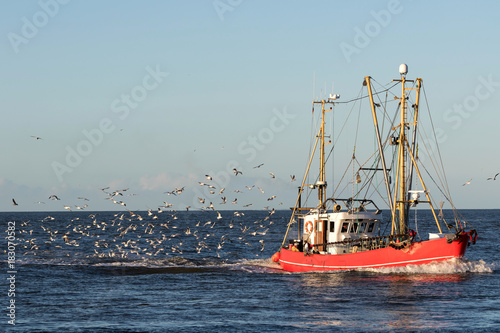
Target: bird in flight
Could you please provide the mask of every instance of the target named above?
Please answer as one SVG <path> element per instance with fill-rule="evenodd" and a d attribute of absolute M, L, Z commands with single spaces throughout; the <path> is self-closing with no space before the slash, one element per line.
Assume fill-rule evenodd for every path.
<path fill-rule="evenodd" d="M 233 168 L 233 171 L 237 177 L 238 174 L 242 174 L 243 173 L 235 168 Z"/>
<path fill-rule="evenodd" d="M 260 164 L 252 168 L 259 168 L 265 164 L 262 164 L 264 163 Z"/>
<path fill-rule="evenodd" d="M 490 177 L 486 179 L 488 180 L 496 180 L 497 177 L 500 173 L 498 173 L 493 177 Z"/>
<path fill-rule="evenodd" d="M 270 177 L 274 179 L 275 177 L 274 173 L 270 172 L 268 173 L 272 176 Z"/>
<path fill-rule="evenodd" d="M 42 140 L 42 138 L 37 136 L 30 136 L 36 139 L 34 140 Z"/>
<path fill-rule="evenodd" d="M 469 185 L 470 184 L 472 179 L 470 179 L 470 180 L 463 184 L 462 186 Z"/>
<path fill-rule="evenodd" d="M 17 206 L 18 205 L 14 198 L 12 200 L 14 206 Z"/>
<path fill-rule="evenodd" d="M 291 179 L 292 182 L 296 180 L 296 176 L 294 175 L 290 175 Z"/>

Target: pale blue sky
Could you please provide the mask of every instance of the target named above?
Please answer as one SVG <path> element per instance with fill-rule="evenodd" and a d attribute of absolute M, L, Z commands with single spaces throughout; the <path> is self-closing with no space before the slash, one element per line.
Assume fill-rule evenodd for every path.
<path fill-rule="evenodd" d="M 98 188 L 110 186 L 110 191 L 128 187 L 136 196 L 123 198 L 130 210 L 156 208 L 165 201 L 173 202 L 179 210 L 186 205 L 195 206 L 199 181 L 204 181 L 205 173 L 219 174 L 218 183 L 229 190 L 245 189 L 248 193 L 225 192 L 229 202 L 238 197 L 241 204 L 216 207 L 222 209 L 242 209 L 243 204 L 252 203 L 257 210 L 263 207 L 287 208 L 294 204 L 297 184 L 290 182 L 289 174 L 303 175 L 311 125 L 310 108 L 315 77 L 315 95 L 321 97 L 330 92 L 333 81 L 335 91 L 345 98 L 357 96 L 363 77 L 369 75 L 384 84 L 396 77 L 399 63 L 409 64 L 409 78 L 423 77 L 436 128 L 442 129 L 446 136 L 441 149 L 455 203 L 460 208 L 498 208 L 500 178 L 495 182 L 485 180 L 500 171 L 500 157 L 498 153 L 500 85 L 498 32 L 500 4 L 492 1 L 458 1 L 451 3 L 424 1 L 229 1 L 41 1 L 2 1 L 0 14 L 1 56 L 0 104 L 2 111 L 0 153 L 2 164 L 0 179 L 0 210 L 62 210 L 64 205 L 83 205 L 80 196 L 90 198 L 88 210 L 111 210 L 123 208 L 112 204 Z M 481 98 L 461 114 L 452 107 L 473 101 L 479 90 Z M 175 198 L 162 193 L 186 185 L 186 192 Z M 86 153 L 78 159 L 66 161 L 69 149 Z M 251 138 L 260 134 L 265 141 L 252 148 Z M 245 172 L 236 179 L 231 172 L 233 164 Z M 265 194 L 244 188 L 255 184 L 265 190 Z M 61 196 L 61 201 L 48 201 L 50 194 Z M 20 206 L 13 207 L 10 198 L 16 198 Z M 93 133 L 93 144 L 84 133 Z M 277 179 L 270 179 L 269 171 L 276 173 Z M 219 196 L 212 196 L 215 205 L 220 202 Z M 472 177 L 471 185 L 461 185 Z M 272 195 L 278 196 L 272 201 L 265 200 Z M 32 136 L 44 138 L 37 141 Z"/>

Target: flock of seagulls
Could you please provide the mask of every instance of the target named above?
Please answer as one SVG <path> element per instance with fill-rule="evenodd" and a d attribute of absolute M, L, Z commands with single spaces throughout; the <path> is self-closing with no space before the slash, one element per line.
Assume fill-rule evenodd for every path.
<path fill-rule="evenodd" d="M 261 187 L 254 185 L 246 185 L 242 190 L 236 189 L 217 188 L 217 183 L 211 175 L 206 174 L 203 181 L 198 181 L 198 186 L 206 188 L 205 194 L 197 198 L 201 208 L 197 212 L 179 213 L 174 204 L 167 200 L 146 212 L 129 210 L 125 198 L 133 195 L 128 188 L 113 190 L 109 187 L 99 188 L 107 200 L 122 207 L 118 213 L 96 213 L 85 215 L 70 215 L 48 216 L 38 221 L 25 221 L 20 224 L 19 246 L 24 249 L 24 255 L 43 256 L 47 253 L 56 254 L 58 250 L 77 249 L 87 257 L 112 257 L 130 260 L 149 258 L 159 258 L 206 253 L 228 261 L 228 253 L 237 253 L 245 248 L 256 252 L 257 257 L 265 248 L 266 236 L 274 220 L 275 208 L 267 206 L 261 211 L 240 211 L 233 209 L 220 211 L 216 208 L 230 203 L 245 208 L 252 207 L 254 203 L 239 204 L 237 195 L 257 188 L 263 196 L 265 192 Z M 79 196 L 80 204 L 64 204 L 63 208 L 68 211 L 85 210 L 92 201 L 84 196 Z M 180 196 L 186 192 L 186 187 L 176 187 L 172 190 L 162 192 L 168 196 Z M 50 194 L 46 200 L 57 202 L 67 200 L 58 194 Z M 278 196 L 266 194 L 267 201 L 274 201 Z M 234 168 L 234 176 L 243 175 L 242 171 Z M 234 193 L 234 200 L 228 199 L 228 193 Z M 18 203 L 13 197 L 12 203 L 18 207 Z M 270 172 L 271 178 L 276 179 L 274 173 Z M 253 168 L 260 168 L 264 164 L 260 164 Z M 184 210 L 188 211 L 191 207 L 187 206 Z M 219 195 L 221 201 L 215 201 Z M 36 203 L 45 204 L 42 200 Z M 250 218 L 244 214 L 251 214 Z"/>
<path fill-rule="evenodd" d="M 116 258 L 120 261 L 132 261 L 153 258 L 176 258 L 181 257 L 195 259 L 202 253 L 203 258 L 216 257 L 225 261 L 230 260 L 233 254 L 243 251 L 249 251 L 258 257 L 264 250 L 270 226 L 274 224 L 273 216 L 276 210 L 264 211 L 251 215 L 256 217 L 246 217 L 244 212 L 212 212 L 180 213 L 174 210 L 168 211 L 149 209 L 147 213 L 137 212 L 98 213 L 69 218 L 64 215 L 49 216 L 37 221 L 24 221 L 19 224 L 18 246 L 21 250 L 24 258 L 57 259 L 68 257 L 72 260 L 76 258 Z"/>

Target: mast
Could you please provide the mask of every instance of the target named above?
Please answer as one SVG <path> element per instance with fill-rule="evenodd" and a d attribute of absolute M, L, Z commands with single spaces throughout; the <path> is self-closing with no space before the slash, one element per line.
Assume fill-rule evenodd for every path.
<path fill-rule="evenodd" d="M 314 108 L 314 104 L 321 104 L 322 108 L 321 120 L 321 124 L 318 136 L 317 137 L 320 143 L 320 162 L 319 175 L 318 180 L 315 185 L 318 191 L 318 207 L 324 210 L 326 199 L 326 186 L 327 188 L 326 176 L 325 145 L 331 144 L 325 142 L 325 115 L 326 111 L 332 111 L 334 103 L 332 100 L 338 99 L 339 95 L 330 95 L 330 99 L 326 100 L 317 101 L 313 101 L 313 110 Z M 325 109 L 325 104 L 331 104 L 330 109 Z"/>
<path fill-rule="evenodd" d="M 325 162 L 325 141 L 324 143 L 325 137 L 325 102 L 326 101 L 322 100 L 322 119 L 320 131 L 320 144 L 321 142 L 320 151 L 320 167 L 319 182 L 317 183 L 318 187 L 318 192 L 319 206 L 324 209 L 324 204 L 326 200 L 326 184 L 325 177 L 326 179 Z"/>
<path fill-rule="evenodd" d="M 399 133 L 398 146 L 399 144 L 398 154 L 397 173 L 395 189 L 395 205 L 392 217 L 393 233 L 399 234 L 406 233 L 407 226 L 406 213 L 407 207 L 406 203 L 407 199 L 407 177 L 406 154 L 407 139 L 406 130 L 407 126 L 406 119 L 407 106 L 406 101 L 406 90 L 405 85 L 406 81 L 413 82 L 409 80 L 406 80 L 406 76 L 408 69 L 407 64 L 401 64 L 399 70 L 401 76 L 401 80 L 392 80 L 401 82 L 402 89 L 400 101 L 400 124 L 392 130 L 396 130 L 398 126 L 400 131 Z"/>
<path fill-rule="evenodd" d="M 392 129 L 395 130 L 399 127 L 400 131 L 398 142 L 399 147 L 398 154 L 398 164 L 395 191 L 395 200 L 396 204 L 392 216 L 392 233 L 401 234 L 407 233 L 410 204 L 415 203 L 428 203 L 439 230 L 441 233 L 441 228 L 429 195 L 429 192 L 422 177 L 416 161 L 416 137 L 418 118 L 418 107 L 420 95 L 420 88 L 422 84 L 422 79 L 417 78 L 417 88 L 405 88 L 405 82 L 415 82 L 412 80 L 406 80 L 406 76 L 408 69 L 407 64 L 402 64 L 399 69 L 401 76 L 401 80 L 392 80 L 401 82 L 402 86 L 402 90 L 400 102 L 401 123 Z M 409 159 L 410 169 L 409 176 L 412 177 L 415 170 L 423 188 L 420 192 L 424 193 L 427 200 L 425 201 L 418 200 L 418 196 L 414 199 L 410 199 L 411 191 L 410 193 L 411 178 L 407 177 L 408 173 L 407 166 L 407 159 Z M 417 89 L 415 108 L 414 123 L 407 123 L 406 115 L 407 109 L 407 103 L 406 90 Z M 414 126 L 411 147 L 407 138 L 407 129 L 410 125 Z M 396 221 L 396 212 L 398 221 Z"/>
<path fill-rule="evenodd" d="M 325 206 L 326 198 L 326 185 L 327 187 L 326 179 L 325 156 L 325 145 L 329 144 L 331 143 L 325 143 L 325 112 L 333 110 L 334 100 L 335 100 L 341 97 L 337 94 L 333 95 L 331 94 L 329 100 L 313 101 L 313 113 L 315 104 L 322 104 L 322 115 L 320 131 L 316 137 L 316 141 L 309 160 L 303 179 L 301 186 L 300 185 L 298 196 L 292 212 L 282 244 L 282 248 L 284 246 L 291 226 L 294 222 L 294 218 L 295 216 L 301 201 L 301 195 L 304 190 L 306 180 L 317 148 L 318 142 L 320 142 L 320 174 L 317 182 L 313 185 L 307 185 L 312 188 L 318 188 L 318 195 L 319 203 L 318 207 L 322 210 Z M 329 110 L 325 110 L 325 104 L 330 104 L 332 105 Z M 299 232 L 300 234 L 300 227 Z"/>
<path fill-rule="evenodd" d="M 405 143 L 407 139 L 406 136 L 406 95 L 405 88 L 406 74 L 406 70 L 404 73 L 400 71 L 401 75 L 402 95 L 400 104 L 401 108 L 400 113 L 401 113 L 400 136 L 399 143 L 400 141 L 398 163 L 400 168 L 399 169 L 399 197 L 398 207 L 399 215 L 399 233 L 406 233 L 406 205 L 404 201 L 406 201 L 406 147 Z"/>

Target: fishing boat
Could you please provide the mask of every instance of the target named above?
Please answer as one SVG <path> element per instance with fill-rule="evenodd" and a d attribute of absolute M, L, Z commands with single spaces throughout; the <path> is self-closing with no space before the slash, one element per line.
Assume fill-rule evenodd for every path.
<path fill-rule="evenodd" d="M 311 140 L 311 151 L 304 176 L 281 247 L 271 258 L 285 270 L 292 272 L 345 270 L 417 265 L 463 257 L 469 244 L 477 242 L 476 229 L 465 230 L 469 225 L 454 207 L 441 163 L 432 152 L 423 158 L 419 154 L 419 139 L 430 130 L 421 128 L 421 105 L 423 82 L 422 78 L 407 79 L 408 65 L 402 64 L 399 69 L 400 78 L 391 81 L 377 91 L 370 75 L 364 78 L 362 91 L 358 97 L 346 102 L 340 101 L 340 95 L 330 94 L 328 98 L 313 100 L 313 113 L 321 107 L 318 125 L 319 131 L 314 130 L 315 139 Z M 349 178 L 348 185 L 353 188 L 349 194 L 343 197 L 338 185 L 331 194 L 327 195 L 327 162 L 339 145 L 338 139 L 332 143 L 332 135 L 326 135 L 326 113 L 333 114 L 340 104 L 359 103 L 367 103 L 367 112 L 362 112 L 360 106 L 358 125 L 367 118 L 373 133 L 363 133 L 371 142 L 372 153 L 364 162 L 359 160 L 355 143 L 352 158 L 346 162 L 347 167 L 338 184 Z M 418 230 L 416 208 L 424 206 L 431 211 L 435 232 L 421 234 Z M 437 205 L 433 198 L 434 186 L 444 185 L 436 194 L 451 204 L 452 221 L 443 215 L 443 201 L 437 202 L 441 210 L 437 213 Z M 435 179 L 423 164 L 424 160 L 431 162 L 436 167 L 441 167 Z M 312 177 L 310 169 L 319 154 L 318 174 Z M 315 191 L 314 204 L 302 206 L 302 197 L 310 198 Z M 359 133 L 359 128 L 342 129 L 340 133 Z M 376 196 L 383 202 L 377 207 Z M 424 140 L 423 146 L 428 147 L 429 140 Z M 431 181 L 424 177 L 427 172 Z M 388 211 L 383 213 L 379 206 Z M 409 214 L 414 209 L 416 214 Z"/>

